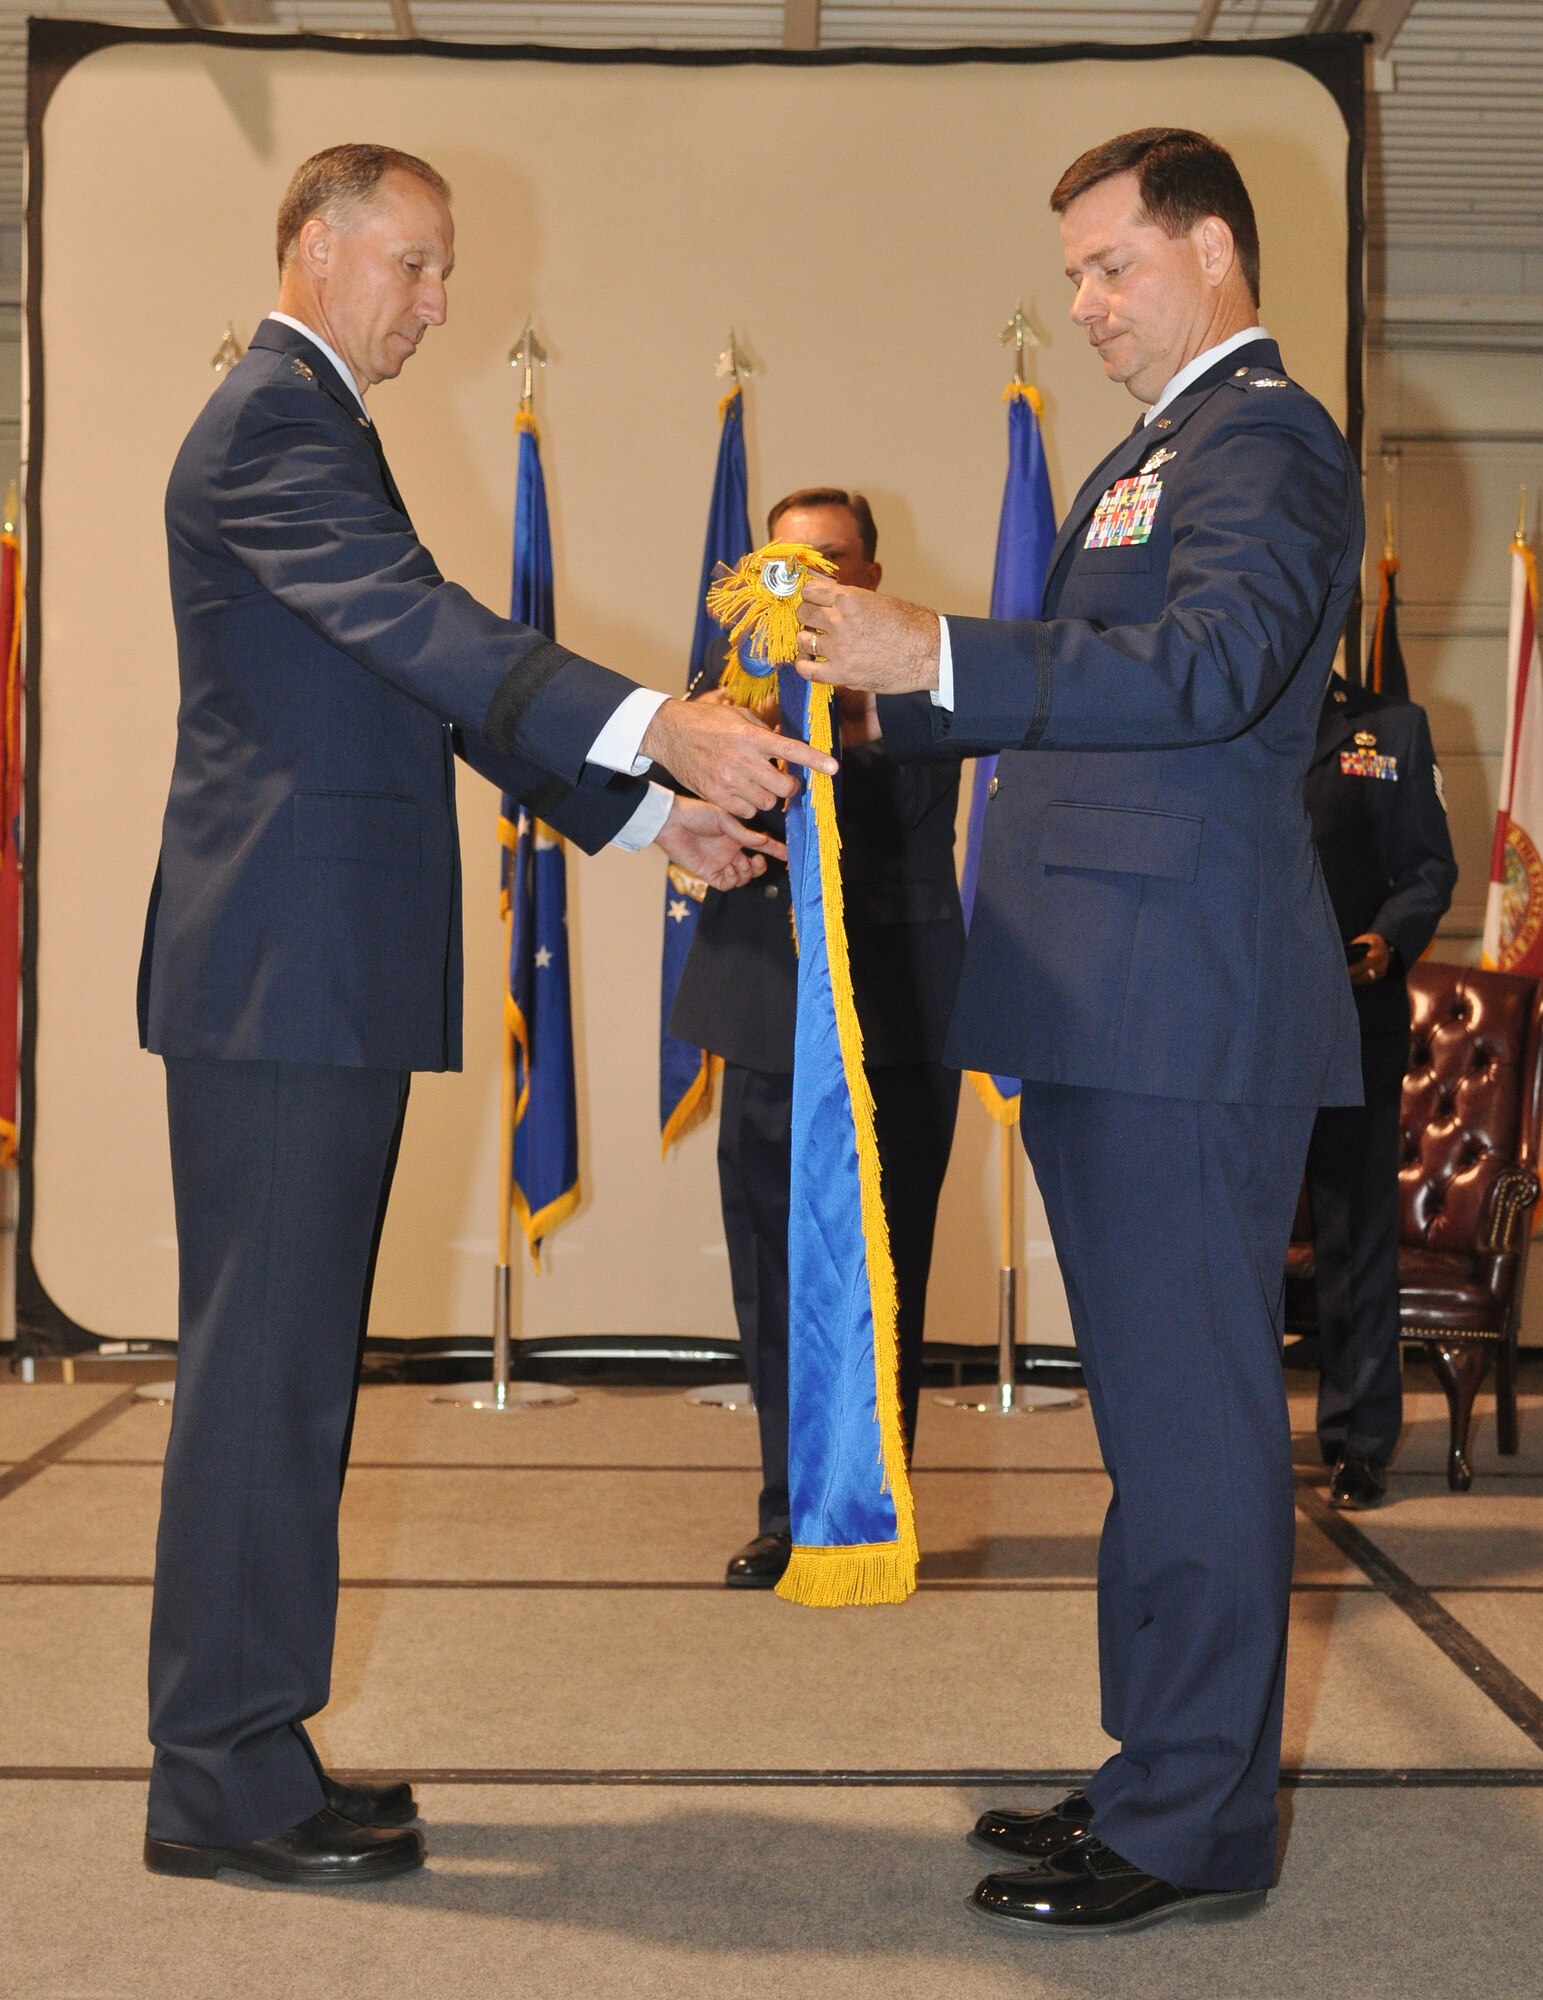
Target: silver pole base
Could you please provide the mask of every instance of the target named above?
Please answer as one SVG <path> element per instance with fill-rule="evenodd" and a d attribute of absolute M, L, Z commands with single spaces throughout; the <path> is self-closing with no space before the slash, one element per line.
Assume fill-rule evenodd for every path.
<path fill-rule="evenodd" d="M 735 1412 L 754 1412 L 754 1406 L 751 1389 L 746 1382 L 705 1385 L 694 1388 L 685 1393 L 685 1401 L 695 1406 Z"/>
<path fill-rule="evenodd" d="M 174 1401 L 175 1385 L 174 1379 L 139 1384 L 134 1393 L 137 1399 L 151 1403 L 170 1404 Z"/>
<path fill-rule="evenodd" d="M 933 1400 L 942 1405 L 982 1415 L 1005 1417 L 1032 1413 L 1046 1409 L 1075 1407 L 1081 1404 L 1082 1396 L 1078 1392 L 1031 1384 L 1014 1389 L 964 1390 L 937 1394 Z"/>
<path fill-rule="evenodd" d="M 575 1403 L 578 1399 L 571 1389 L 556 1384 L 521 1382 L 502 1383 L 488 1382 L 471 1382 L 449 1385 L 439 1390 L 429 1399 L 433 1403 L 492 1413 L 508 1413 L 530 1408 L 562 1406 Z"/>

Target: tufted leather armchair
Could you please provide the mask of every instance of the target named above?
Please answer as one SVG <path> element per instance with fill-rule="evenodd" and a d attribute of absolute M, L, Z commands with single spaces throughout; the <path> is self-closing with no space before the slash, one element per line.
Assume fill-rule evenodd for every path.
<path fill-rule="evenodd" d="M 1539 1198 L 1540 1119 L 1543 1115 L 1543 986 L 1532 978 L 1423 961 L 1409 973 L 1411 1057 L 1402 1097 L 1403 1156 L 1400 1171 L 1400 1313 L 1402 1336 L 1425 1343 L 1450 1407 L 1449 1487 L 1464 1492 L 1472 1481 L 1467 1445 L 1475 1396 L 1495 1361 L 1497 1446 L 1505 1454 L 1517 1452 L 1516 1344 L 1532 1211 Z M 1294 1332 L 1313 1329 L 1311 1242 L 1294 1239 L 1288 1256 L 1287 1324 Z M 1301 1210 L 1294 1238 L 1306 1237 Z"/>

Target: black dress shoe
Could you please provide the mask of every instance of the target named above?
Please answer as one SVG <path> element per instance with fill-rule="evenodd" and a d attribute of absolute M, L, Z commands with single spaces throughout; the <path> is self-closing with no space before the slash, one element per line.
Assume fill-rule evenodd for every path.
<path fill-rule="evenodd" d="M 172 1842 L 145 1836 L 144 1863 L 152 1873 L 211 1878 L 228 1869 L 288 1885 L 376 1882 L 421 1867 L 425 1853 L 422 1834 L 415 1830 L 390 1831 L 361 1826 L 325 1807 L 302 1823 L 279 1834 L 229 1847 Z"/>
<path fill-rule="evenodd" d="M 1346 1451 L 1342 1453 L 1334 1468 L 1329 1497 L 1329 1505 L 1344 1511 L 1358 1511 L 1378 1506 L 1386 1496 L 1387 1486 L 1386 1468 L 1384 1462 L 1363 1455 Z"/>
<path fill-rule="evenodd" d="M 1264 1908 L 1268 1891 L 1212 1891 L 1181 1888 L 1139 1869 L 1089 1834 L 1046 1863 L 1021 1871 L 989 1875 L 978 1885 L 968 1903 L 975 1912 L 1029 1934 L 1108 1934 L 1135 1931 L 1175 1918 L 1218 1923 L 1244 1918 Z"/>
<path fill-rule="evenodd" d="M 969 1837 L 970 1844 L 987 1852 L 1026 1863 L 1048 1860 L 1088 1831 L 1092 1822 L 1092 1806 L 1084 1794 L 1077 1790 L 1049 1809 L 1030 1812 L 995 1808 L 982 1814 Z"/>
<path fill-rule="evenodd" d="M 791 1557 L 792 1543 L 790 1533 L 759 1534 L 728 1562 L 725 1580 L 727 1586 L 735 1588 L 774 1589 L 786 1570 Z"/>
<path fill-rule="evenodd" d="M 405 1782 L 373 1783 L 365 1782 L 345 1783 L 323 1772 L 322 1782 L 326 1808 L 360 1826 L 378 1828 L 394 1828 L 410 1825 L 418 1818 L 418 1808 L 410 1785 Z"/>

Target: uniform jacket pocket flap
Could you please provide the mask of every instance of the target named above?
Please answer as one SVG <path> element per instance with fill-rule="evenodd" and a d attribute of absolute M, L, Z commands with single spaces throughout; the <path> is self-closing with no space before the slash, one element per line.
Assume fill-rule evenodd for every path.
<path fill-rule="evenodd" d="M 294 803 L 295 843 L 297 856 L 416 869 L 420 860 L 419 806 L 410 798 L 374 793 L 330 792 L 298 794 Z"/>
<path fill-rule="evenodd" d="M 1043 866 L 1079 868 L 1134 873 L 1192 882 L 1196 873 L 1203 820 L 1187 816 L 1128 808 L 1055 802 L 1045 808 L 1038 857 Z"/>

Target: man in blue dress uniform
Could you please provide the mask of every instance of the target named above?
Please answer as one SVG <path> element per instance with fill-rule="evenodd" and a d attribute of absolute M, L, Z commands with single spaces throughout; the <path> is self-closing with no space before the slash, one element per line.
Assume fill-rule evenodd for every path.
<path fill-rule="evenodd" d="M 166 1061 L 180 1287 L 177 1396 L 164 1476 L 151 1636 L 150 1729 L 155 1751 L 144 1858 L 154 1871 L 207 1876 L 232 1867 L 287 1882 L 373 1879 L 419 1865 L 424 1851 L 408 1786 L 343 1786 L 324 1772 L 302 1726 L 327 1700 L 337 1594 L 337 1520 L 373 1272 L 412 1071 L 460 1068 L 461 959 L 454 757 L 459 754 L 586 849 L 659 843 L 678 864 L 729 887 L 764 869 L 765 840 L 729 816 L 764 809 L 796 788 L 768 759 L 810 756 L 738 712 L 669 701 L 488 610 L 444 578 L 415 535 L 362 396 L 395 376 L 444 312 L 454 244 L 446 184 L 431 166 L 381 146 L 338 146 L 300 167 L 278 216 L 280 303 L 193 425 L 171 474 L 166 513 L 182 694 L 176 756 L 140 971 L 141 1040 Z M 641 781 L 653 759 L 713 805 Z"/>
<path fill-rule="evenodd" d="M 1099 1555 L 1099 1638 L 1103 1726 L 1119 1748 L 1086 1786 L 1046 1814 L 986 1813 L 973 1838 L 1018 1866 L 980 1883 L 974 1906 L 1024 1933 L 1127 1930 L 1175 1917 L 1241 1917 L 1262 1906 L 1275 1869 L 1277 1787 L 1294 1522 L 1290 1436 L 1280 1359 L 1284 1255 L 1317 1107 L 1360 1101 L 1358 1036 L 1343 954 L 1302 798 L 1320 707 L 1359 571 L 1363 532 L 1358 470 L 1332 418 L 1291 378 L 1258 318 L 1259 249 L 1251 203 L 1231 157 L 1201 134 L 1156 128 L 1119 137 L 1081 156 L 1055 188 L 1076 325 L 1146 412 L 1082 486 L 1053 549 L 1041 619 L 1017 623 L 955 618 L 811 579 L 800 645 L 806 672 L 879 695 L 872 722 L 895 755 L 1003 753 L 988 810 L 979 888 L 946 1058 L 959 1066 L 1023 1078 L 1022 1131 L 1051 1224 L 1112 1494 Z"/>
<path fill-rule="evenodd" d="M 1426 712 L 1411 702 L 1347 684 L 1336 675 L 1325 697 L 1305 797 L 1330 896 L 1348 954 L 1360 1032 L 1364 1105 L 1325 1107 L 1317 1117 L 1308 1153 L 1306 1181 L 1313 1230 L 1320 1385 L 1316 1429 L 1325 1464 L 1331 1467 L 1330 1504 L 1350 1511 L 1376 1506 L 1386 1493 L 1386 1468 L 1403 1427 L 1399 1344 L 1399 1172 L 1402 1086 L 1411 1048 L 1407 970 L 1422 956 L 1450 903 L 1458 874 Z"/>

